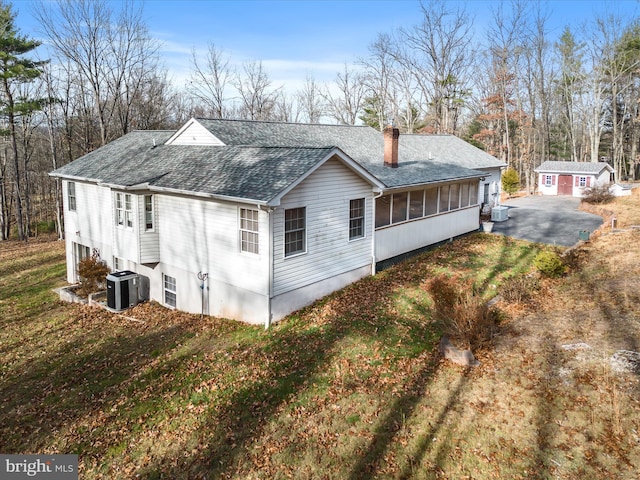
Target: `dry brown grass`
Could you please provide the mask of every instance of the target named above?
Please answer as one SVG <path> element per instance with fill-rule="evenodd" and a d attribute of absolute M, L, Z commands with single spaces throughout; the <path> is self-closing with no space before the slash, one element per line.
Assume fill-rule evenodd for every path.
<path fill-rule="evenodd" d="M 615 368 L 610 359 L 619 350 L 640 351 L 640 231 L 622 229 L 618 232 L 605 229 L 576 253 L 569 274 L 559 279 L 540 279 L 531 295 L 497 305 L 502 312 L 501 328 L 492 341 L 493 348 L 476 352 L 481 365 L 469 370 L 437 358 L 438 332 L 431 321 L 432 302 L 424 285 L 442 272 L 473 280 L 478 293 L 490 298 L 510 276 L 529 274 L 539 246 L 487 234 L 467 237 L 353 285 L 278 324 L 268 332 L 234 322 L 170 312 L 152 303 L 139 306 L 127 313 L 145 323 L 85 307 L 63 305 L 52 299 L 48 288 L 61 281 L 63 253 L 59 243 L 49 248 L 9 244 L 10 252 L 0 246 L 0 345 L 4 357 L 0 379 L 0 452 L 80 453 L 81 479 L 117 478 L 358 479 L 637 479 L 640 475 L 640 374 Z M 625 226 L 637 223 L 640 196 L 611 203 Z M 37 260 L 50 265 L 36 271 Z"/>

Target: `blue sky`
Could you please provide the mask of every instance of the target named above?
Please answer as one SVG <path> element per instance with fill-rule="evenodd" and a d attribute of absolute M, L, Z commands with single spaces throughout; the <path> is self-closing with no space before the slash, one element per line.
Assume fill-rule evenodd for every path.
<path fill-rule="evenodd" d="M 420 6 L 418 0 L 282 0 L 278 1 L 260 0 L 145 0 L 144 15 L 151 33 L 162 43 L 161 56 L 177 87 L 182 87 L 188 76 L 192 48 L 204 52 L 208 43 L 213 42 L 227 54 L 236 65 L 249 60 L 261 60 L 275 86 L 284 84 L 289 88 L 301 85 L 308 74 L 320 81 L 331 81 L 346 62 L 350 64 L 366 54 L 368 46 L 381 33 L 390 33 L 400 27 L 410 27 L 420 21 Z M 635 0 L 554 0 L 542 3 L 551 11 L 551 26 L 560 34 L 566 23 L 576 28 L 595 13 L 618 11 L 628 16 L 638 14 L 640 4 Z M 499 1 L 485 0 L 471 0 L 464 2 L 451 1 L 448 3 L 465 5 L 474 20 L 476 34 L 482 41 L 486 26 L 491 20 L 491 11 L 498 6 Z M 31 15 L 34 4 L 28 0 L 16 0 L 13 5 L 18 12 L 17 24 L 23 34 L 37 38 L 37 27 Z"/>

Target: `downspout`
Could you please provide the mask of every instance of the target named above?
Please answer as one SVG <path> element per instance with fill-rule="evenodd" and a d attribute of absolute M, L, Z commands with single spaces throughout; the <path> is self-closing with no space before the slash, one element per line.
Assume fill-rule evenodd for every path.
<path fill-rule="evenodd" d="M 376 200 L 382 196 L 384 192 L 380 191 L 378 194 L 373 196 L 372 201 L 373 206 L 372 209 L 373 210 L 372 215 L 373 222 L 371 246 L 372 250 L 371 257 L 372 255 L 372 269 L 371 274 L 373 277 L 376 273 L 376 249 L 375 251 L 376 245 L 375 241 L 376 235 L 376 229 L 375 225 L 376 213 Z"/>
<path fill-rule="evenodd" d="M 267 317 L 265 321 L 265 330 L 269 329 L 271 324 L 272 312 L 272 307 L 274 267 L 273 236 L 273 216 L 272 214 L 274 210 L 272 207 L 264 208 L 264 206 L 258 206 L 258 208 L 266 212 L 268 216 L 268 289 L 268 308 Z"/>

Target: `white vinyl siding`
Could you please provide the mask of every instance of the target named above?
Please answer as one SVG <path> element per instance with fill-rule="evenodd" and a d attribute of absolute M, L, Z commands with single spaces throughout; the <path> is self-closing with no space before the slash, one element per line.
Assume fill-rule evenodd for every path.
<path fill-rule="evenodd" d="M 159 233 L 158 232 L 157 217 L 158 215 L 156 206 L 158 195 L 151 195 L 147 194 L 138 196 L 138 225 L 141 225 L 138 229 L 139 249 L 139 263 L 154 263 L 160 261 Z"/>
<path fill-rule="evenodd" d="M 242 253 L 238 247 L 238 204 L 220 202 L 194 198 L 165 195 L 156 195 L 157 227 L 160 237 L 160 261 L 164 264 L 180 269 L 185 272 L 193 272 L 193 289 L 186 292 L 182 289 L 180 295 L 179 304 L 185 295 L 193 295 L 194 301 L 200 302 L 200 289 L 196 276 L 197 272 L 207 272 L 212 296 L 216 295 L 213 286 L 217 282 L 239 287 L 249 291 L 264 294 L 268 293 L 268 256 L 261 253 L 269 251 L 268 235 L 259 235 L 258 255 L 249 255 Z M 258 229 L 265 232 L 269 231 L 268 212 L 258 211 Z"/>
<path fill-rule="evenodd" d="M 371 264 L 371 243 L 366 241 L 356 242 L 349 242 L 349 205 L 352 198 L 365 198 L 365 235 L 369 236 L 367 230 L 371 233 L 373 205 L 371 186 L 337 160 L 333 159 L 328 161 L 282 199 L 281 207 L 276 209 L 273 215 L 274 241 L 273 249 L 274 261 L 274 276 L 273 285 L 274 295 L 285 293 Z M 284 239 L 285 235 L 285 210 L 302 206 L 306 206 L 306 254 L 289 257 L 285 257 Z"/>
<path fill-rule="evenodd" d="M 172 145 L 209 145 L 220 146 L 224 144 L 218 139 L 201 124 L 197 121 L 193 121 L 184 127 L 186 128 L 177 136 L 169 142 Z"/>

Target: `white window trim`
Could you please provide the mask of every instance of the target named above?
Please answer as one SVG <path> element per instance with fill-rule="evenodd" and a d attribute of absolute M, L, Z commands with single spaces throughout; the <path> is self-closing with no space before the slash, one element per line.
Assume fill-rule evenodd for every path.
<path fill-rule="evenodd" d="M 578 186 L 581 187 L 587 187 L 587 177 L 585 176 L 579 176 Z"/>
<path fill-rule="evenodd" d="M 286 208 L 284 214 L 284 222 L 283 249 L 283 255 L 285 259 L 288 259 L 307 254 L 307 246 L 308 223 L 308 219 L 307 210 L 306 206 L 296 207 Z M 303 249 L 294 253 L 286 254 L 286 240 L 287 236 L 286 223 L 286 210 L 296 210 L 298 209 L 304 209 L 304 224 Z"/>
<path fill-rule="evenodd" d="M 367 235 L 366 234 L 366 200 L 365 196 L 360 198 L 349 199 L 349 221 L 348 230 L 349 242 L 359 241 L 365 239 Z M 351 218 L 351 201 L 361 200 L 363 204 L 362 205 L 362 216 Z M 362 234 L 358 236 L 351 237 L 351 220 L 362 219 Z"/>
<path fill-rule="evenodd" d="M 115 199 L 114 203 L 115 211 L 115 223 L 117 227 L 129 230 L 133 230 L 133 196 L 134 195 L 122 192 L 115 192 Z M 127 202 L 129 207 L 127 209 Z"/>
<path fill-rule="evenodd" d="M 238 210 L 238 235 L 239 249 L 241 253 L 251 255 L 260 255 L 260 249 L 259 210 L 255 209 L 240 207 Z M 256 230 L 252 230 L 247 228 L 243 228 L 242 224 L 243 220 L 243 211 L 250 212 L 254 212 L 257 214 L 256 223 Z M 243 249 L 243 239 L 242 237 L 244 232 L 256 235 L 256 252 L 249 250 Z M 252 218 L 250 221 L 253 222 Z"/>
<path fill-rule="evenodd" d="M 155 232 L 155 207 L 154 203 L 155 199 L 153 194 L 147 194 L 143 196 L 144 223 L 144 232 Z M 147 209 L 146 211 L 147 203 L 147 198 L 151 198 L 151 212 L 150 210 L 151 216 L 151 226 L 152 227 L 148 228 L 147 223 Z"/>
<path fill-rule="evenodd" d="M 75 182 L 69 181 L 67 185 L 67 194 L 68 206 L 68 210 L 75 212 L 77 209 L 77 198 L 75 186 Z"/>
<path fill-rule="evenodd" d="M 165 274 L 164 273 L 162 278 L 163 284 L 163 302 L 166 307 L 175 309 L 177 306 L 177 281 L 175 278 Z M 173 294 L 174 298 L 174 305 L 173 305 L 167 301 L 167 293 Z M 167 279 L 171 279 L 170 283 L 173 283 L 173 290 L 167 287 Z"/>
<path fill-rule="evenodd" d="M 545 186 L 553 186 L 553 176 L 551 175 L 545 175 Z"/>

